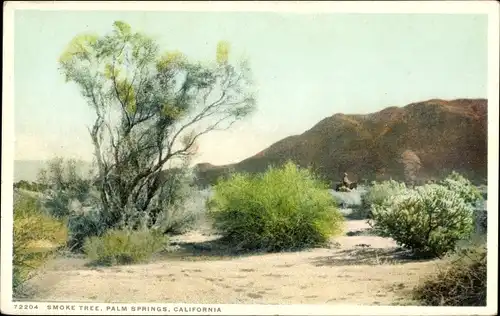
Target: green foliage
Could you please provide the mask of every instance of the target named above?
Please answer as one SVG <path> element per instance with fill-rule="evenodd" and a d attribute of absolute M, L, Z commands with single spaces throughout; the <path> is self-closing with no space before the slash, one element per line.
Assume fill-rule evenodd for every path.
<path fill-rule="evenodd" d="M 14 189 L 22 189 L 30 191 L 39 192 L 41 192 L 45 190 L 46 188 L 46 186 L 40 183 L 35 182 L 31 182 L 23 180 L 21 180 L 13 184 Z"/>
<path fill-rule="evenodd" d="M 228 42 L 224 41 L 220 41 L 217 46 L 216 59 L 219 64 L 223 64 L 228 62 L 230 46 Z"/>
<path fill-rule="evenodd" d="M 207 193 L 199 190 L 193 185 L 193 175 L 190 169 L 183 167 L 176 169 L 170 169 L 167 181 L 163 185 L 157 198 L 152 201 L 152 210 L 160 212 L 159 213 L 153 226 L 166 234 L 179 234 L 184 233 L 195 226 L 202 219 L 205 214 L 205 205 Z"/>
<path fill-rule="evenodd" d="M 389 180 L 378 183 L 374 181 L 371 186 L 368 190 L 362 197 L 362 203 L 363 209 L 368 210 L 375 205 L 382 205 L 387 199 L 397 195 L 402 194 L 407 190 L 405 183 L 392 180 Z"/>
<path fill-rule="evenodd" d="M 363 205 L 355 205 L 351 206 L 351 212 L 347 215 L 349 219 L 360 220 L 364 219 L 368 219 L 371 215 L 370 216 L 371 213 L 370 208 L 366 207 Z"/>
<path fill-rule="evenodd" d="M 36 269 L 42 265 L 46 260 L 52 256 L 57 248 L 65 244 L 67 237 L 67 230 L 64 223 L 53 218 L 42 211 L 39 204 L 36 199 L 28 196 L 21 195 L 16 199 L 14 204 L 13 245 L 13 288 L 15 293 L 20 286 L 28 279 L 32 276 Z"/>
<path fill-rule="evenodd" d="M 93 263 L 99 265 L 116 265 L 137 263 L 146 261 L 154 254 L 163 249 L 166 243 L 166 237 L 162 234 L 152 230 L 138 230 L 134 231 L 124 230 L 117 230 L 113 229 L 108 231 L 100 237 L 91 237 L 86 240 L 84 246 L 84 252 Z"/>
<path fill-rule="evenodd" d="M 487 211 L 482 205 L 484 201 L 483 193 L 480 188 L 476 186 L 469 180 L 457 172 L 453 171 L 449 176 L 440 182 L 440 184 L 452 191 L 456 193 L 468 204 L 474 207 L 474 218 L 476 230 L 476 233 L 482 234 L 487 231 Z"/>
<path fill-rule="evenodd" d="M 68 220 L 69 239 L 68 240 L 68 248 L 73 251 L 78 252 L 82 251 L 85 240 L 90 237 L 97 236 L 101 236 L 105 232 L 107 228 L 104 221 L 103 222 L 101 211 L 98 209 L 94 208 L 87 211 L 79 213 L 71 214 Z"/>
<path fill-rule="evenodd" d="M 220 180 L 214 187 L 214 196 L 208 201 L 209 213 L 214 220 L 215 226 L 227 241 L 241 249 L 276 251 L 301 248 L 326 243 L 329 237 L 342 231 L 343 217 L 336 207 L 336 203 L 330 193 L 326 184 L 321 182 L 307 169 L 300 169 L 290 162 L 281 168 L 271 168 L 264 174 L 257 175 L 239 174 L 233 174 L 227 179 Z"/>
<path fill-rule="evenodd" d="M 458 173 L 453 171 L 449 176 L 439 183 L 443 186 L 457 193 L 464 201 L 466 203 L 470 204 L 474 206 L 478 201 L 482 200 L 482 194 L 478 187 L 474 186 L 471 181 L 467 179 Z"/>
<path fill-rule="evenodd" d="M 383 203 L 372 205 L 372 218 L 369 223 L 381 236 L 393 238 L 400 245 L 409 249 L 422 256 L 439 257 L 455 249 L 457 242 L 470 236 L 473 229 L 473 208 L 463 200 L 459 194 L 452 191 L 443 186 L 435 184 L 429 184 L 386 199 Z"/>
<path fill-rule="evenodd" d="M 486 306 L 487 288 L 487 250 L 485 245 L 465 249 L 456 254 L 452 260 L 447 263 L 443 270 L 436 274 L 428 278 L 415 288 L 413 292 L 414 299 L 420 301 L 423 305 L 438 306 Z"/>
<path fill-rule="evenodd" d="M 199 137 L 214 130 L 225 130 L 238 120 L 250 114 L 255 108 L 255 99 L 250 78 L 250 68 L 244 62 L 239 65 L 228 63 L 229 43 L 219 43 L 214 61 L 207 63 L 190 60 L 182 52 L 170 51 L 161 54 L 159 44 L 151 37 L 133 30 L 125 21 L 116 21 L 111 32 L 104 35 L 78 35 L 71 41 L 59 60 L 60 69 L 67 81 L 76 84 L 85 100 L 96 115 L 93 126 L 89 129 L 94 148 L 98 172 L 95 184 L 104 221 L 108 227 L 119 228 L 123 222 L 131 224 L 135 228 L 141 225 L 140 221 L 147 220 L 148 225 L 155 225 L 159 215 L 164 213 L 164 208 L 157 206 L 155 202 L 166 191 L 171 192 L 167 181 L 159 175 L 168 163 L 195 155 L 196 142 Z M 68 212 L 58 205 L 52 208 L 60 209 L 60 216 L 67 216 Z M 68 204 L 62 195 L 60 205 Z"/>
<path fill-rule="evenodd" d="M 76 201 L 82 204 L 89 203 L 91 192 L 91 182 L 90 177 L 85 177 L 78 168 L 77 161 L 72 159 L 66 160 L 62 158 L 56 158 L 49 161 L 48 166 L 39 173 L 39 181 L 44 188 L 44 195 L 43 206 L 53 216 L 57 218 L 67 218 L 71 212 L 71 203 Z"/>

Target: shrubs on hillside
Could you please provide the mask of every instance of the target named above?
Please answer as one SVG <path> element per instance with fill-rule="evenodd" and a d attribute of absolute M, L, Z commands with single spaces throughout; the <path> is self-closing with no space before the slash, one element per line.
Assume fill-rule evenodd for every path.
<path fill-rule="evenodd" d="M 42 212 L 36 199 L 28 196 L 19 196 L 15 201 L 14 205 L 13 246 L 13 289 L 15 293 L 26 280 L 32 276 L 35 269 L 41 266 L 55 251 L 59 247 L 65 244 L 67 237 L 67 230 L 65 224 Z"/>
<path fill-rule="evenodd" d="M 414 299 L 418 300 L 425 305 L 438 306 L 486 306 L 487 280 L 487 256 L 486 245 L 465 249 L 456 255 L 457 259 L 450 262 L 445 266 L 443 270 L 427 279 L 414 289 Z"/>
<path fill-rule="evenodd" d="M 163 249 L 167 239 L 164 235 L 153 230 L 138 230 L 134 231 L 126 230 L 117 230 L 113 229 L 108 231 L 99 237 L 91 237 L 86 240 L 83 247 L 85 253 L 94 264 L 103 265 L 129 264 L 143 262 L 147 260 L 155 253 Z"/>
<path fill-rule="evenodd" d="M 325 243 L 330 236 L 341 232 L 343 219 L 332 196 L 328 190 L 328 186 L 317 179 L 309 170 L 300 169 L 290 162 L 280 168 L 270 168 L 266 173 L 257 175 L 234 174 L 228 179 L 219 181 L 214 188 L 214 194 L 208 204 L 210 216 L 213 218 L 215 227 L 223 236 L 224 240 L 240 249 L 247 250 L 259 250 L 276 251 L 301 248 Z"/>

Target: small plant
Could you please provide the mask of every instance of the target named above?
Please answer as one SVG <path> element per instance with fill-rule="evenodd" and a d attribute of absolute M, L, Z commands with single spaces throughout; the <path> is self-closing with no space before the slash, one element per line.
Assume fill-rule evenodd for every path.
<path fill-rule="evenodd" d="M 135 231 L 111 229 L 99 237 L 95 236 L 87 239 L 84 244 L 84 252 L 93 263 L 99 265 L 114 265 L 129 264 L 147 261 L 151 256 L 164 248 L 167 240 L 164 235 L 152 230 L 139 230 Z"/>
<path fill-rule="evenodd" d="M 214 186 L 214 194 L 207 204 L 216 229 L 223 235 L 224 240 L 242 250 L 256 250 L 275 251 L 295 249 L 325 244 L 331 236 L 342 232 L 343 217 L 337 208 L 336 203 L 328 189 L 328 185 L 320 181 L 307 169 L 300 169 L 290 162 L 280 168 L 271 168 L 264 174 L 255 175 L 241 174 L 234 174 L 228 179 L 221 180 Z"/>
<path fill-rule="evenodd" d="M 27 196 L 19 196 L 14 203 L 13 247 L 13 289 L 15 294 L 25 281 L 33 276 L 36 269 L 43 265 L 55 252 L 57 248 L 65 244 L 67 237 L 66 224 L 42 212 L 38 201 L 34 198 Z"/>
<path fill-rule="evenodd" d="M 372 218 L 369 222 L 379 235 L 393 238 L 399 245 L 412 250 L 417 254 L 428 257 L 440 257 L 455 249 L 457 242 L 470 236 L 473 230 L 473 207 L 467 203 L 456 193 L 440 185 L 430 184 L 411 190 L 407 190 L 405 194 L 394 196 L 385 200 L 382 204 L 376 204 L 372 206 Z"/>
<path fill-rule="evenodd" d="M 437 306 L 486 306 L 487 280 L 487 255 L 486 246 L 482 245 L 461 250 L 454 256 L 453 260 L 447 263 L 443 270 L 427 279 L 414 289 L 413 295 L 415 299 L 426 305 Z"/>

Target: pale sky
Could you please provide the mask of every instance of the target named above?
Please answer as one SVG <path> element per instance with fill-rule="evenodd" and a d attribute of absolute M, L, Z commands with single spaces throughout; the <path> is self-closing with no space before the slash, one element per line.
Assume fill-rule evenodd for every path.
<path fill-rule="evenodd" d="M 158 39 L 162 49 L 180 50 L 190 57 L 203 60 L 214 60 L 217 41 L 224 40 L 230 41 L 232 57 L 245 56 L 249 59 L 258 90 L 256 113 L 227 131 L 208 134 L 200 140 L 200 154 L 196 161 L 217 164 L 234 163 L 253 155 L 284 137 L 302 133 L 324 118 L 339 112 L 353 114 L 374 112 L 389 106 L 403 106 L 409 103 L 428 99 L 487 98 L 487 15 L 405 14 L 326 14 L 317 15 L 289 13 L 213 13 L 38 11 L 16 11 L 15 16 L 14 105 L 15 109 L 15 160 L 44 160 L 59 155 L 87 160 L 92 160 L 92 147 L 86 126 L 92 122 L 92 112 L 80 95 L 75 85 L 66 83 L 58 70 L 57 60 L 69 41 L 76 35 L 83 32 L 108 33 L 116 19 L 129 23 L 134 30 L 141 31 Z"/>

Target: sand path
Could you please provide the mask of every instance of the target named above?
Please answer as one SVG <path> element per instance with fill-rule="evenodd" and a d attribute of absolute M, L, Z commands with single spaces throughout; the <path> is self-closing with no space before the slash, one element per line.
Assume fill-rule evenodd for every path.
<path fill-rule="evenodd" d="M 36 289 L 35 300 L 123 303 L 142 302 L 182 303 L 269 304 L 351 304 L 384 305 L 404 303 L 408 292 L 422 277 L 436 270 L 436 261 L 415 262 L 398 258 L 395 253 L 396 245 L 393 240 L 374 236 L 360 235 L 336 237 L 333 241 L 336 246 L 292 253 L 266 254 L 240 257 L 208 256 L 195 256 L 185 253 L 167 254 L 147 264 L 99 268 L 85 267 L 85 259 L 71 258 L 59 258 L 49 263 L 41 273 L 29 283 Z M 205 232 L 193 232 L 176 238 L 173 242 L 202 242 L 210 238 Z M 364 221 L 347 221 L 347 232 L 362 231 L 368 227 Z"/>

